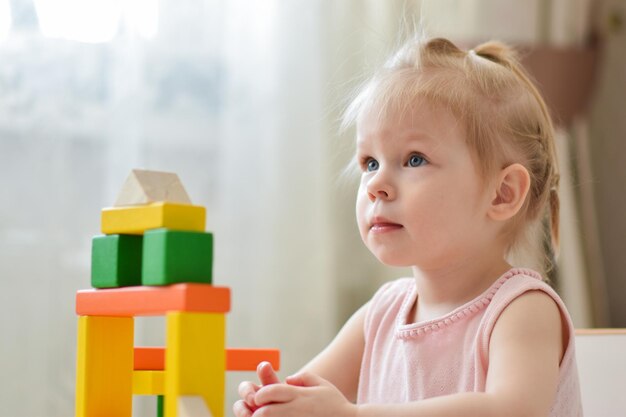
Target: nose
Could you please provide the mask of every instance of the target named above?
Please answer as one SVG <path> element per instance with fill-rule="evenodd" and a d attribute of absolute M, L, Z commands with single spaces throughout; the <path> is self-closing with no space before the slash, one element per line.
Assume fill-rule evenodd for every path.
<path fill-rule="evenodd" d="M 394 199 L 396 194 L 395 189 L 389 179 L 387 174 L 381 170 L 378 170 L 375 174 L 367 183 L 367 191 L 370 202 L 374 202 L 377 200 L 390 200 Z"/>

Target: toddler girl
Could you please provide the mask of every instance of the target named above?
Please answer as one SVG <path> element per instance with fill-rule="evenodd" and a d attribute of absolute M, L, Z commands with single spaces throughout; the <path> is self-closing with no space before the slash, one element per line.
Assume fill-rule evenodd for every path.
<path fill-rule="evenodd" d="M 412 267 L 413 277 L 386 283 L 346 324 L 332 343 L 298 373 L 281 383 L 267 362 L 258 366 L 260 385 L 244 381 L 238 389 L 242 399 L 233 406 L 236 417 L 313 416 L 335 417 L 398 416 L 550 416 L 573 417 L 582 415 L 574 349 L 573 325 L 562 301 L 534 270 L 511 266 L 510 255 L 531 242 L 542 241 L 532 231 L 547 230 L 553 247 L 558 244 L 558 176 L 552 126 L 545 103 L 520 66 L 512 50 L 500 43 L 490 41 L 466 53 L 444 38 L 411 42 L 401 49 L 363 89 L 346 112 L 346 122 L 357 124 L 356 157 L 362 173 L 355 211 L 361 236 L 369 250 L 384 264 Z"/>

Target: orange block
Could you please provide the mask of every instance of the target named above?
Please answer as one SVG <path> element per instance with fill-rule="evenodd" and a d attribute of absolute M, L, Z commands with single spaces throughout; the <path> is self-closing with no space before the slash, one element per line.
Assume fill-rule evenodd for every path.
<path fill-rule="evenodd" d="M 276 349 L 232 349 L 228 348 L 226 351 L 226 371 L 254 371 L 260 362 L 266 361 L 270 362 L 275 370 L 280 370 L 280 351 Z M 164 370 L 165 358 L 165 348 L 161 347 L 135 347 L 134 352 L 134 370 Z"/>
<path fill-rule="evenodd" d="M 134 347 L 134 370 L 164 370 L 165 356 L 165 349 L 162 347 Z"/>
<path fill-rule="evenodd" d="M 257 369 L 258 364 L 264 361 L 270 362 L 275 371 L 280 369 L 280 351 L 276 349 L 227 349 L 226 356 L 226 369 L 230 371 L 253 371 Z"/>
<path fill-rule="evenodd" d="M 153 287 L 143 286 L 102 289 L 79 290 L 76 295 L 76 314 L 83 316 L 98 316 L 121 317 L 150 316 L 164 315 L 169 311 L 216 313 L 227 313 L 230 309 L 230 289 L 226 287 L 217 287 L 209 284 L 193 283 L 183 283 L 167 286 Z"/>

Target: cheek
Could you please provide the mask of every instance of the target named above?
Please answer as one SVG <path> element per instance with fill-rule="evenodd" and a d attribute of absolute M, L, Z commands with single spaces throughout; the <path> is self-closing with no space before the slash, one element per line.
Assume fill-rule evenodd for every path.
<path fill-rule="evenodd" d="M 471 184 L 452 188 L 448 188 L 446 192 L 433 193 L 432 197 L 424 208 L 424 212 L 419 221 L 419 229 L 430 236 L 434 244 L 446 246 L 452 245 L 456 241 L 464 241 L 475 233 L 479 233 L 484 225 L 480 221 L 480 213 L 476 193 Z"/>
<path fill-rule="evenodd" d="M 428 193 L 428 197 L 424 198 L 414 199 L 408 203 L 407 211 L 411 213 L 411 229 L 420 240 L 427 241 L 433 245 L 445 244 L 458 227 L 462 225 L 463 220 L 460 211 L 463 210 L 462 200 L 453 197 L 454 191 L 449 190 L 443 191 L 443 186 Z"/>
<path fill-rule="evenodd" d="M 366 216 L 369 200 L 367 197 L 367 195 L 361 192 L 360 188 L 356 200 L 356 217 L 358 228 L 362 235 L 366 227 L 367 220 Z"/>

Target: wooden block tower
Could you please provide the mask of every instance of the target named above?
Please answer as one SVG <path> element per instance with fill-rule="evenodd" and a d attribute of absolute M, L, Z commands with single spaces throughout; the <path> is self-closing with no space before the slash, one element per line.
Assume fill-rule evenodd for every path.
<path fill-rule="evenodd" d="M 192 205 L 176 174 L 134 169 L 124 185 L 113 208 L 102 209 L 101 228 L 103 235 L 94 237 L 92 243 L 92 289 L 77 291 L 75 312 L 79 315 L 78 333 L 76 396 L 76 417 L 132 417 L 132 395 L 157 395 L 159 417 L 224 417 L 225 371 L 254 370 L 261 361 L 270 361 L 277 370 L 279 366 L 279 352 L 274 349 L 225 349 L 226 314 L 230 309 L 230 288 L 212 285 L 213 235 L 205 231 L 205 207 Z M 166 316 L 166 347 L 134 347 L 134 316 Z"/>

